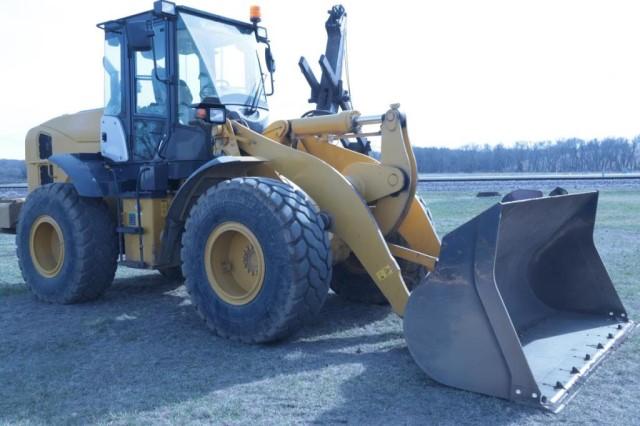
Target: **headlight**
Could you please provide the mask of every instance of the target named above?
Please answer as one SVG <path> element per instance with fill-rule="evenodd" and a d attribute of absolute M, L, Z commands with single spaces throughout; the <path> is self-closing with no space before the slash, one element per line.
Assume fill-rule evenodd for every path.
<path fill-rule="evenodd" d="M 159 0 L 154 2 L 154 12 L 157 14 L 171 15 L 175 15 L 176 13 L 176 7 L 175 3 L 168 1 L 163 0 Z"/>

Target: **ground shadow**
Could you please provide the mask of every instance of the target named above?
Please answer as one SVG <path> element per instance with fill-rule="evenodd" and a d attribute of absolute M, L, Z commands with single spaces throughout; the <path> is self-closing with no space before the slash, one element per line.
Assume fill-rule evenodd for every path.
<path fill-rule="evenodd" d="M 207 330 L 189 302 L 185 290 L 155 274 L 118 279 L 102 300 L 81 305 L 63 306 L 39 303 L 28 293 L 10 295 L 0 300 L 2 327 L 0 334 L 0 423 L 24 420 L 52 423 L 85 423 L 89 421 L 130 421 L 134 419 L 188 421 L 246 421 L 248 415 L 264 422 L 277 415 L 285 421 L 327 423 L 380 423 L 449 421 L 463 424 L 472 415 L 480 418 L 491 410 L 493 423 L 510 422 L 533 413 L 524 407 L 513 407 L 501 401 L 447 388 L 430 381 L 412 360 L 404 344 L 400 321 L 385 307 L 350 304 L 331 294 L 319 318 L 291 339 L 277 344 L 252 346 L 232 342 L 215 337 Z"/>

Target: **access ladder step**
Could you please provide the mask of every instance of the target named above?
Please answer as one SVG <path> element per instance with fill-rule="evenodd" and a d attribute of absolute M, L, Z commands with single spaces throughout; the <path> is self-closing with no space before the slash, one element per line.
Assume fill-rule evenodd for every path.
<path fill-rule="evenodd" d="M 116 228 L 116 231 L 121 234 L 137 234 L 141 235 L 144 234 L 144 228 L 139 227 L 127 226 L 121 226 Z"/>
<path fill-rule="evenodd" d="M 123 260 L 117 263 L 120 265 L 132 268 L 141 269 L 147 269 L 150 267 L 145 262 L 128 260 Z"/>

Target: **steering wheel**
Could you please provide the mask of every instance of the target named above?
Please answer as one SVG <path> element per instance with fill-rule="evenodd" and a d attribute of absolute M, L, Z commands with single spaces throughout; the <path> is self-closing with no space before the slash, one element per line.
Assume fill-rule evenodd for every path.
<path fill-rule="evenodd" d="M 213 85 L 209 83 L 201 87 L 199 94 L 200 98 L 203 99 L 207 97 L 216 96 L 217 96 L 217 92 L 213 86 Z"/>
<path fill-rule="evenodd" d="M 215 87 L 221 90 L 225 90 L 229 88 L 230 87 L 230 83 L 226 80 L 215 80 Z"/>

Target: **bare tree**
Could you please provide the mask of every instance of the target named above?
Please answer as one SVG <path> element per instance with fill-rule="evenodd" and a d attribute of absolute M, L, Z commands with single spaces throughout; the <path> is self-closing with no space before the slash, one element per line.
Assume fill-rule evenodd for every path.
<path fill-rule="evenodd" d="M 468 145 L 459 149 L 437 148 L 415 148 L 419 171 L 423 173 L 488 172 L 578 172 L 597 171 L 624 172 L 640 170 L 640 135 L 630 141 L 623 138 L 612 138 L 585 141 L 577 138 L 573 138 L 554 142 L 546 141 L 534 143 L 519 142 L 510 147 L 499 144 L 494 147 L 488 146 Z"/>

